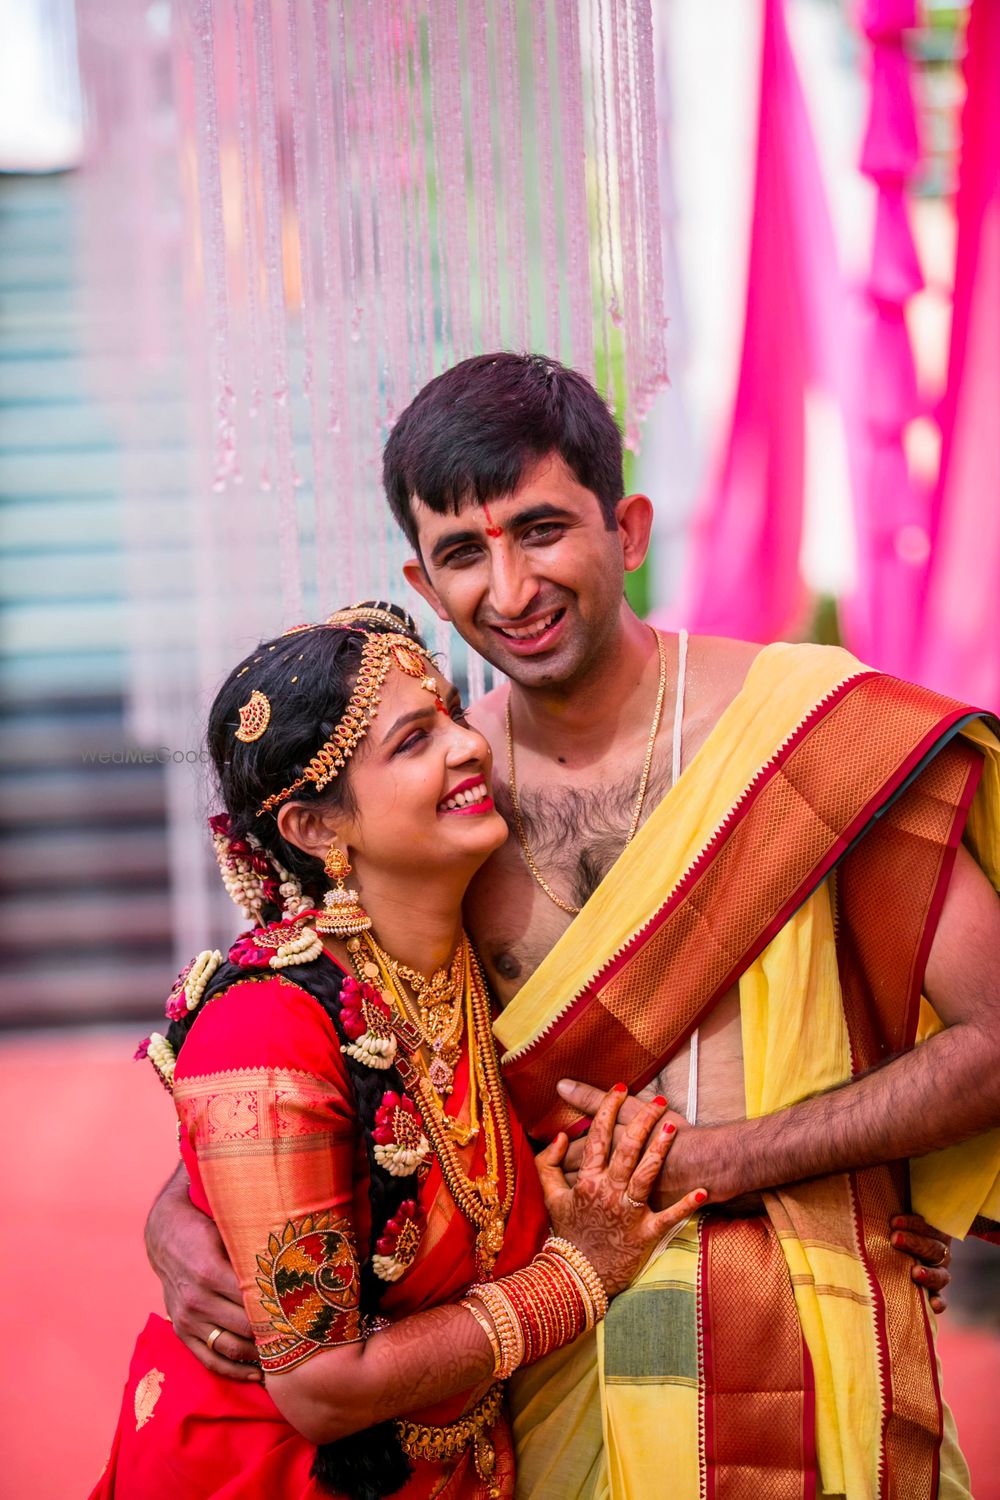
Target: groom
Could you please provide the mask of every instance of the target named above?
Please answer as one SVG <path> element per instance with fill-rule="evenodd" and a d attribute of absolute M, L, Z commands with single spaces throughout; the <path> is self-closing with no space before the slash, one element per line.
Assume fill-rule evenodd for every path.
<path fill-rule="evenodd" d="M 504 354 L 467 361 L 428 385 L 399 420 L 385 450 L 388 501 L 414 547 L 408 581 L 513 683 L 473 707 L 495 750 L 499 799 L 514 832 L 471 891 L 468 920 L 505 1011 L 498 1022 L 509 1088 L 538 1136 L 574 1125 L 592 1106 L 592 1087 L 627 1078 L 634 1090 L 658 1088 L 699 1123 L 680 1132 L 663 1190 L 671 1198 L 695 1181 L 711 1185 L 715 1206 L 653 1264 L 644 1283 L 616 1303 L 597 1365 L 592 1344 L 516 1391 L 522 1492 L 548 1495 L 643 1494 L 668 1462 L 679 1493 L 741 1494 L 809 1492 L 818 1467 L 827 1493 L 858 1493 L 933 1494 L 940 1463 L 962 1488 L 960 1459 L 944 1434 L 924 1301 L 886 1250 L 888 1217 L 908 1205 L 905 1169 L 879 1165 L 945 1148 L 1000 1123 L 996 971 L 1000 918 L 993 890 L 958 841 L 979 774 L 985 793 L 998 784 L 989 734 L 956 705 L 864 672 L 844 653 L 812 647 L 765 648 L 706 638 L 658 640 L 624 603 L 623 578 L 644 559 L 652 516 L 648 499 L 623 494 L 621 439 L 604 403 L 583 378 L 550 360 Z M 166 1278 L 168 1305 L 180 1328 L 240 1326 L 224 1293 L 176 1292 L 202 1248 L 184 1254 L 186 1274 L 164 1243 L 181 1216 L 169 1195 L 150 1222 L 151 1255 Z M 975 1161 L 952 1152 L 944 1172 L 926 1171 L 921 1203 L 961 1230 L 987 1201 L 999 1165 L 981 1141 Z M 946 1029 L 914 1051 L 921 983 Z M 986 862 L 987 815 L 974 808 L 972 822 Z M 934 1291 L 940 1274 L 921 1267 L 915 1278 Z M 221 1354 L 243 1349 L 227 1332 Z M 927 1011 L 920 1035 L 940 1023 Z"/>

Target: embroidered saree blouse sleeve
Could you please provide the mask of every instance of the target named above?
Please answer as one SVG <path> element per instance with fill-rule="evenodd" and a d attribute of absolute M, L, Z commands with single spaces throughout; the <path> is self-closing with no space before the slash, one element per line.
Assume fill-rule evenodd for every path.
<path fill-rule="evenodd" d="M 320 1006 L 302 990 L 277 978 L 239 983 L 210 1002 L 193 1027 L 179 1056 L 173 1094 L 181 1125 L 182 1153 L 190 1165 L 193 1185 L 200 1181 L 236 1272 L 264 1371 L 288 1370 L 321 1349 L 359 1340 L 359 1269 L 355 1229 L 352 1220 L 355 1132 L 350 1090 L 334 1028 Z"/>

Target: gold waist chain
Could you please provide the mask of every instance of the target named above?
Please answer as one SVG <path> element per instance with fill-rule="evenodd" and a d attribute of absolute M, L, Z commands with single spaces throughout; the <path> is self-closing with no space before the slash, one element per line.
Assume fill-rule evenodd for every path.
<path fill-rule="evenodd" d="M 496 1461 L 495 1448 L 489 1433 L 498 1420 L 503 1406 L 504 1384 L 496 1381 L 470 1411 L 452 1423 L 440 1426 L 427 1425 L 405 1419 L 398 1419 L 395 1424 L 402 1448 L 408 1459 L 442 1463 L 457 1458 L 471 1446 L 477 1474 L 492 1497 L 500 1497 L 501 1491 L 494 1478 Z"/>

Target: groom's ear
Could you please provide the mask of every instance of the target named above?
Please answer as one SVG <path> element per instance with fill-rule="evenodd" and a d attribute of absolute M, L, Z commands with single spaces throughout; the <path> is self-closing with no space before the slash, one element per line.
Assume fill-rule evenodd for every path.
<path fill-rule="evenodd" d="M 449 617 L 429 579 L 419 557 L 413 557 L 404 562 L 402 570 L 408 583 L 431 607 L 441 620 L 448 621 Z"/>

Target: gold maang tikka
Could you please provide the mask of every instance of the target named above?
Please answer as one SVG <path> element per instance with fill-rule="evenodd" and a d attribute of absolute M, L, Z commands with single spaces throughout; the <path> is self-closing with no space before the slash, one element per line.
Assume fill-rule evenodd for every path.
<path fill-rule="evenodd" d="M 381 702 L 381 690 L 390 668 L 395 666 L 406 675 L 420 680 L 423 687 L 434 696 L 436 705 L 443 711 L 447 711 L 440 697 L 433 674 L 433 665 L 426 651 L 408 636 L 396 633 L 361 632 L 365 637 L 356 682 L 345 711 L 330 737 L 313 756 L 300 776 L 287 787 L 265 799 L 258 810 L 257 816 L 270 812 L 309 782 L 318 790 L 323 790 L 341 771 L 365 736 Z M 327 624 L 347 627 L 351 618 L 365 619 L 365 611 L 344 610 L 332 616 Z"/>

